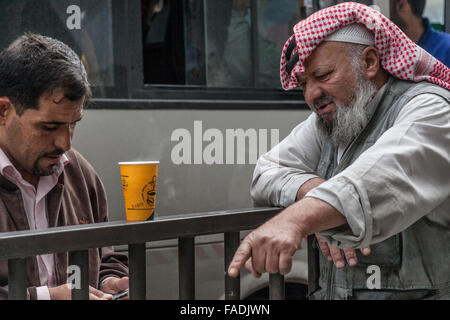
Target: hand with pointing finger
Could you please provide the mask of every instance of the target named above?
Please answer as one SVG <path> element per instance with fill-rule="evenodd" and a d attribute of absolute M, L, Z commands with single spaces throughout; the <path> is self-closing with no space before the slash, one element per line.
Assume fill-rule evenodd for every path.
<path fill-rule="evenodd" d="M 303 234 L 301 228 L 295 220 L 292 211 L 285 210 L 249 234 L 242 242 L 237 250 L 229 267 L 228 271 L 229 277 L 237 277 L 241 269 L 244 265 L 255 277 L 259 277 L 263 272 L 287 274 L 291 269 L 293 256 L 300 247 Z"/>
<path fill-rule="evenodd" d="M 265 272 L 286 274 L 291 271 L 293 256 L 301 247 L 301 242 L 304 237 L 322 230 L 326 230 L 334 227 L 346 225 L 346 218 L 333 207 L 324 201 L 315 198 L 305 197 L 305 198 L 293 204 L 269 220 L 245 237 L 235 254 L 228 269 L 228 273 L 230 277 L 238 277 L 241 268 L 245 265 L 247 269 L 256 277 Z"/>

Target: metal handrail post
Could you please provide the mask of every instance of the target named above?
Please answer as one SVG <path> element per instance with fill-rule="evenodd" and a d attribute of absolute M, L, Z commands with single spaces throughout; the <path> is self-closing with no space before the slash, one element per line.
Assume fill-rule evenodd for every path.
<path fill-rule="evenodd" d="M 129 244 L 129 268 L 130 290 L 130 299 L 135 300 L 146 300 L 146 252 L 145 243 L 139 243 L 137 244 Z"/>
<path fill-rule="evenodd" d="M 26 260 L 19 258 L 17 259 L 8 259 L 8 300 L 27 300 L 26 281 Z"/>
<path fill-rule="evenodd" d="M 225 273 L 225 300 L 240 300 L 240 278 L 239 274 L 236 278 L 229 277 L 227 271 L 235 252 L 239 246 L 240 242 L 240 232 L 225 232 L 224 235 L 224 251 Z"/>
<path fill-rule="evenodd" d="M 89 251 L 87 248 L 86 250 L 74 251 L 70 252 L 69 262 L 72 266 L 76 266 L 79 272 L 77 272 L 76 277 L 79 277 L 79 279 L 75 279 L 76 284 L 72 283 L 72 300 L 89 300 Z"/>
<path fill-rule="evenodd" d="M 179 272 L 179 300 L 195 300 L 195 237 L 186 237 L 184 238 L 179 238 L 178 242 Z"/>
<path fill-rule="evenodd" d="M 270 273 L 269 276 L 269 299 L 272 300 L 284 300 L 285 298 L 285 285 L 284 276 L 278 273 Z"/>

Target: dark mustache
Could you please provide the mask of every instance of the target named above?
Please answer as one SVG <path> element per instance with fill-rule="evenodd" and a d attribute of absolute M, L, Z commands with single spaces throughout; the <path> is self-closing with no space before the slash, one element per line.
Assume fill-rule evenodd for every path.
<path fill-rule="evenodd" d="M 45 152 L 42 156 L 41 154 L 41 158 L 46 157 L 59 156 L 65 153 L 64 152 L 62 149 L 56 149 L 56 150 L 46 153 Z"/>
<path fill-rule="evenodd" d="M 318 98 L 313 101 L 313 106 L 316 110 L 317 109 L 323 104 L 330 101 L 334 102 L 334 98 L 331 95 L 327 94 Z"/>

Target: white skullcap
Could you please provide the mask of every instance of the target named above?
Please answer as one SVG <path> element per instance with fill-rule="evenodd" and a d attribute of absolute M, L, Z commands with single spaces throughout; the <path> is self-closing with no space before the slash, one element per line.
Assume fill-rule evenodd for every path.
<path fill-rule="evenodd" d="M 333 41 L 346 42 L 371 46 L 374 46 L 375 43 L 374 38 L 374 34 L 362 24 L 358 23 L 353 23 L 343 27 L 339 29 L 327 37 L 324 41 Z"/>

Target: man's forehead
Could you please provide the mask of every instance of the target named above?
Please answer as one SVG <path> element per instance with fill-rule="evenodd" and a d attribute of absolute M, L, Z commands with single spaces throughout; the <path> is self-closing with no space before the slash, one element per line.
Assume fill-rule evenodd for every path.
<path fill-rule="evenodd" d="M 84 110 L 82 105 L 74 104 L 69 105 L 67 104 L 62 105 L 42 106 L 38 109 L 27 109 L 28 116 L 36 121 L 41 122 L 55 122 L 68 123 L 76 121 L 83 117 Z"/>
<path fill-rule="evenodd" d="M 345 50 L 346 44 L 340 42 L 330 41 L 323 41 L 318 47 L 314 49 L 309 57 L 305 61 L 303 65 L 305 71 L 297 75 L 297 79 L 301 79 L 314 72 L 321 69 L 325 68 L 329 68 L 334 66 L 339 63 L 345 63 L 347 59 L 343 59 L 343 56 L 346 51 Z"/>
<path fill-rule="evenodd" d="M 76 101 L 72 101 L 65 96 L 65 91 L 56 89 L 51 92 L 42 95 L 39 100 L 39 109 L 27 109 L 28 116 L 34 117 L 36 121 L 47 122 L 65 122 L 69 123 L 78 120 L 83 116 L 85 96 Z"/>
<path fill-rule="evenodd" d="M 43 93 L 39 100 L 46 102 L 53 102 L 58 104 L 66 98 L 66 89 L 59 87 L 54 89 L 53 89 Z"/>

